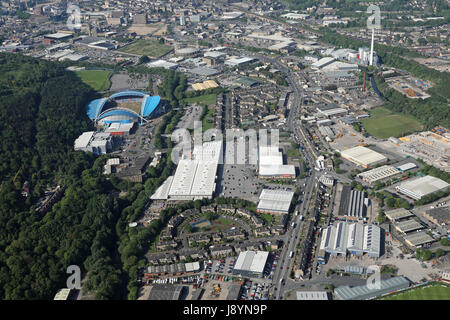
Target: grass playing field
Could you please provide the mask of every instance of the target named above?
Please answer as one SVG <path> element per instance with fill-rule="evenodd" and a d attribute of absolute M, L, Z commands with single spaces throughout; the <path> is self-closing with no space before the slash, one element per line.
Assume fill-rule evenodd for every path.
<path fill-rule="evenodd" d="M 199 96 L 190 98 L 185 98 L 184 101 L 189 104 L 198 103 L 198 104 L 203 106 L 208 105 L 214 105 L 216 102 L 216 94 L 207 94 Z"/>
<path fill-rule="evenodd" d="M 392 136 L 397 137 L 410 133 L 422 130 L 423 126 L 417 119 L 410 115 L 398 114 L 394 113 L 387 109 L 383 108 L 378 108 L 371 110 L 371 118 L 362 120 L 362 124 L 366 131 L 371 135 L 381 139 L 385 139 Z"/>
<path fill-rule="evenodd" d="M 394 294 L 383 298 L 383 300 L 450 300 L 450 287 L 442 284 L 437 284 L 439 285 L 425 287 L 421 287 L 407 291 L 403 293 Z"/>
<path fill-rule="evenodd" d="M 82 70 L 80 71 L 76 71 L 77 76 L 85 83 L 97 91 L 104 91 L 109 89 L 111 84 L 110 79 L 111 74 L 112 76 L 112 72 L 108 71 L 96 70 Z"/>
<path fill-rule="evenodd" d="M 125 46 L 119 49 L 118 51 L 132 54 L 141 55 L 145 55 L 151 58 L 158 58 L 166 54 L 172 50 L 172 47 L 167 45 L 161 44 L 157 41 L 141 39 L 135 42 Z"/>

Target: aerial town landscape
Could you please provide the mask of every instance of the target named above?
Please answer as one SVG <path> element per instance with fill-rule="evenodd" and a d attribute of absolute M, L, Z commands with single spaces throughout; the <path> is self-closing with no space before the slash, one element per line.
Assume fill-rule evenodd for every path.
<path fill-rule="evenodd" d="M 195 304 L 205 300 L 450 300 L 450 2 L 443 0 L 392 1 L 224 0 L 129 0 L 87 1 L 5 0 L 0 3 L 0 133 L 1 137 L 0 179 L 0 300 L 187 300 Z"/>

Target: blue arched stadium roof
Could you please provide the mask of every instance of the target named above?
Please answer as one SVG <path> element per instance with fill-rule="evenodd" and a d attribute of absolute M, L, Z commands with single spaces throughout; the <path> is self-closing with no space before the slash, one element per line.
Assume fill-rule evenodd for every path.
<path fill-rule="evenodd" d="M 121 115 L 134 118 L 138 118 L 138 115 L 135 113 L 131 111 L 123 109 L 112 109 L 109 111 L 107 111 L 101 115 L 98 119 L 98 120 L 103 119 L 110 116 L 119 116 Z"/>
<path fill-rule="evenodd" d="M 136 96 L 143 97 L 147 95 L 146 93 L 138 91 L 133 90 L 129 90 L 127 91 L 123 91 L 115 93 L 109 97 L 112 99 L 113 99 L 126 96 Z"/>
<path fill-rule="evenodd" d="M 104 118 L 106 113 L 102 115 L 102 112 L 104 107 L 108 100 L 123 97 L 127 97 L 131 96 L 143 98 L 139 115 L 143 117 L 147 117 L 156 109 L 159 104 L 161 99 L 160 96 L 150 96 L 144 92 L 133 90 L 128 90 L 126 91 L 122 91 L 115 93 L 108 98 L 103 98 L 94 100 L 89 103 L 86 107 L 86 112 L 90 119 L 98 119 Z M 134 117 L 137 114 L 133 113 Z M 98 117 L 101 115 L 103 116 L 100 118 Z"/>
<path fill-rule="evenodd" d="M 86 112 L 90 119 L 94 119 L 98 117 L 98 116 L 101 112 L 105 104 L 108 100 L 108 98 L 100 98 L 102 99 L 97 99 L 92 101 L 88 104 L 86 108 Z"/>
<path fill-rule="evenodd" d="M 149 116 L 156 108 L 159 104 L 161 99 L 160 96 L 146 96 L 143 101 L 142 104 L 140 114 L 145 117 Z"/>

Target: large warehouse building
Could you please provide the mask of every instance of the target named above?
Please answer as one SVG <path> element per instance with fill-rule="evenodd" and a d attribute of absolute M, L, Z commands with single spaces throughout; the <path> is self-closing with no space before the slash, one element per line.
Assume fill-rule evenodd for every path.
<path fill-rule="evenodd" d="M 401 173 L 400 171 L 392 166 L 387 165 L 383 165 L 383 166 L 366 171 L 359 174 L 358 173 L 358 177 L 362 179 L 365 182 L 371 184 L 388 178 Z"/>
<path fill-rule="evenodd" d="M 266 213 L 278 215 L 283 215 L 288 213 L 292 199 L 295 193 L 292 191 L 275 190 L 263 189 L 259 198 L 259 202 L 257 208 L 257 213 Z"/>
<path fill-rule="evenodd" d="M 368 148 L 361 146 L 356 146 L 356 147 L 341 151 L 341 157 L 354 163 L 364 168 L 368 168 L 378 164 L 386 162 L 387 158 L 383 155 Z"/>
<path fill-rule="evenodd" d="M 232 273 L 235 275 L 240 275 L 244 277 L 248 277 L 252 278 L 259 277 L 263 277 L 263 273 L 268 259 L 269 252 L 261 251 L 245 251 L 240 253 L 237 259 Z"/>
<path fill-rule="evenodd" d="M 107 98 L 103 98 L 94 100 L 89 103 L 86 108 L 86 112 L 90 119 L 94 121 L 97 124 L 102 125 L 114 123 L 127 123 L 138 122 L 142 125 L 149 117 L 157 114 L 159 105 L 161 100 L 159 96 L 151 96 L 143 92 L 130 90 L 118 92 Z"/>
<path fill-rule="evenodd" d="M 444 190 L 450 186 L 449 184 L 442 180 L 431 176 L 426 176 L 415 179 L 408 180 L 395 187 L 398 192 L 407 196 L 415 200 L 418 200 L 427 195 L 441 190 Z"/>
<path fill-rule="evenodd" d="M 334 292 L 336 296 L 339 300 L 366 300 L 381 296 L 395 291 L 405 289 L 409 287 L 410 283 L 406 278 L 402 276 L 396 277 L 380 281 L 380 288 L 370 288 L 366 285 L 359 286 L 353 287 L 347 286 L 341 286 L 335 289 Z"/>
<path fill-rule="evenodd" d="M 381 229 L 375 225 L 364 225 L 360 223 L 352 223 L 340 222 L 336 225 L 332 225 L 322 230 L 322 237 L 320 245 L 320 249 L 335 256 L 338 255 L 347 255 L 348 252 L 353 255 L 362 256 L 365 252 L 370 257 L 374 257 L 378 258 L 380 256 L 381 238 Z"/>
<path fill-rule="evenodd" d="M 279 148 L 275 146 L 265 146 L 259 148 L 259 176 L 262 178 L 295 178 L 295 165 L 283 165 L 283 156 L 281 151 L 279 151 Z"/>
<path fill-rule="evenodd" d="M 178 164 L 175 174 L 167 179 L 156 191 L 150 198 L 154 200 L 192 200 L 206 198 L 212 198 L 216 187 L 216 176 L 218 164 L 220 163 L 222 154 L 222 141 L 203 142 L 202 147 L 195 146 L 190 159 L 181 159 Z"/>

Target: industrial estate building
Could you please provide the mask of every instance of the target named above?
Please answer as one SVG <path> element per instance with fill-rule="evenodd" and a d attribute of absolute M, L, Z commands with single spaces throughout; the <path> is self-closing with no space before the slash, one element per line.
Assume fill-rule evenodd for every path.
<path fill-rule="evenodd" d="M 329 300 L 328 292 L 326 291 L 297 291 L 296 294 L 297 300 Z"/>
<path fill-rule="evenodd" d="M 449 184 L 442 180 L 431 176 L 426 176 L 415 179 L 408 180 L 395 187 L 398 192 L 407 196 L 415 200 L 418 200 L 427 195 L 441 190 L 444 190 L 450 186 Z"/>
<path fill-rule="evenodd" d="M 354 223 L 340 222 L 336 225 L 332 225 L 322 230 L 322 237 L 320 245 L 320 249 L 332 255 L 347 255 L 347 253 L 354 255 L 360 256 L 366 253 L 371 257 L 380 257 L 381 235 L 381 229 L 375 225 L 365 225 L 361 223 Z"/>
<path fill-rule="evenodd" d="M 375 285 L 373 289 L 366 285 L 354 287 L 346 286 L 342 286 L 335 289 L 334 292 L 337 298 L 341 300 L 366 300 L 374 298 L 399 290 L 405 289 L 409 287 L 410 283 L 406 278 L 402 276 L 392 278 L 385 280 L 381 280 L 379 289 Z"/>
<path fill-rule="evenodd" d="M 158 107 L 161 100 L 159 96 L 151 96 L 144 92 L 130 90 L 115 93 L 109 97 L 94 100 L 89 103 L 86 108 L 86 112 L 90 119 L 94 121 L 97 124 L 102 125 L 114 123 L 124 123 L 139 122 L 141 125 L 146 122 L 148 117 L 155 115 L 158 111 Z"/>
<path fill-rule="evenodd" d="M 433 223 L 438 226 L 450 224 L 450 206 L 445 206 L 447 207 L 439 207 L 428 210 L 425 211 L 424 216 L 426 218 Z"/>
<path fill-rule="evenodd" d="M 259 176 L 262 178 L 295 178 L 295 165 L 283 165 L 283 157 L 282 153 L 277 146 L 265 146 L 259 148 Z"/>
<path fill-rule="evenodd" d="M 92 131 L 82 133 L 75 141 L 74 144 L 74 151 L 80 151 L 91 152 L 96 155 L 105 154 L 112 151 L 114 147 L 114 142 L 111 133 L 98 132 Z"/>
<path fill-rule="evenodd" d="M 357 190 L 352 190 L 350 186 L 343 186 L 342 189 L 341 196 L 339 204 L 339 208 L 338 215 L 341 215 L 357 219 L 363 219 L 366 215 L 366 207 L 368 203 L 368 200 L 366 196 L 365 192 Z"/>
<path fill-rule="evenodd" d="M 404 218 L 407 218 L 413 216 L 413 215 L 409 210 L 402 208 L 398 208 L 400 209 L 396 209 L 389 211 L 385 212 L 386 217 L 393 222 L 395 222 Z"/>
<path fill-rule="evenodd" d="M 376 168 L 370 170 L 362 173 L 358 174 L 358 177 L 362 179 L 365 182 L 371 184 L 388 178 L 401 173 L 400 171 L 392 166 L 387 165 L 383 165 L 383 166 Z"/>
<path fill-rule="evenodd" d="M 408 232 L 415 231 L 421 229 L 425 228 L 424 227 L 423 225 L 414 219 L 409 219 L 407 220 L 395 223 L 394 226 L 398 231 L 404 234 L 407 234 Z"/>
<path fill-rule="evenodd" d="M 318 107 L 317 106 L 317 111 L 321 114 L 327 117 L 330 117 L 340 115 L 346 115 L 348 110 L 340 107 L 336 104 L 327 104 L 329 105 L 325 105 Z"/>
<path fill-rule="evenodd" d="M 206 198 L 212 199 L 216 186 L 216 175 L 218 166 L 222 159 L 222 141 L 214 141 L 210 142 L 206 142 L 201 146 L 195 146 L 191 157 L 182 159 L 179 162 L 175 174 L 167 179 L 156 191 L 150 198 L 154 200 L 192 200 Z"/>
<path fill-rule="evenodd" d="M 361 146 L 356 147 L 341 151 L 341 157 L 354 163 L 364 168 L 368 168 L 378 164 L 386 162 L 387 158 L 383 155 L 368 148 Z"/>
<path fill-rule="evenodd" d="M 255 277 L 263 277 L 263 273 L 268 259 L 269 252 L 263 251 L 245 251 L 240 253 L 236 261 L 233 271 L 233 275 L 240 275 L 244 277 L 254 278 Z"/>
<path fill-rule="evenodd" d="M 288 214 L 290 206 L 294 193 L 293 191 L 273 190 L 263 189 L 260 195 L 257 210 L 258 213 L 267 213 L 272 214 L 279 215 Z"/>
<path fill-rule="evenodd" d="M 404 239 L 407 243 L 409 245 L 412 247 L 419 247 L 427 243 L 433 242 L 435 240 L 429 235 L 428 235 L 426 231 L 420 231 L 418 232 L 413 232 L 409 234 L 404 236 Z"/>

